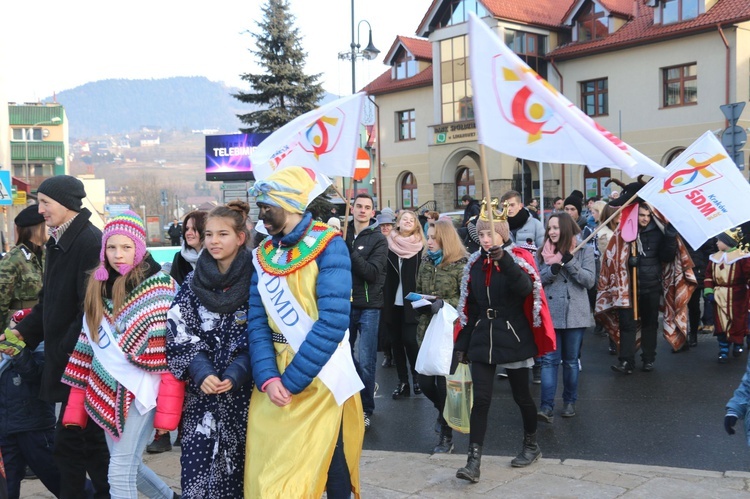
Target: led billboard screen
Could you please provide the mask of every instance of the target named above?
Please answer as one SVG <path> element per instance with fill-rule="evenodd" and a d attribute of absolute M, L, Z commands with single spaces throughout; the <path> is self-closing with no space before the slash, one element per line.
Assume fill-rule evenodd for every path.
<path fill-rule="evenodd" d="M 206 164 L 206 181 L 254 180 L 251 159 L 253 149 L 271 134 L 268 133 L 252 134 L 210 135 L 205 136 Z"/>

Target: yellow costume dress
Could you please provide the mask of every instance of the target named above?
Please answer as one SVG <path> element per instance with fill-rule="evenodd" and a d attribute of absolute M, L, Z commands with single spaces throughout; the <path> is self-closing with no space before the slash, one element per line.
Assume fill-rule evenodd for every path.
<path fill-rule="evenodd" d="M 257 384 L 268 383 L 267 377 L 257 380 L 249 409 L 244 493 L 246 498 L 320 498 L 325 490 L 329 467 L 340 432 L 343 432 L 344 451 L 351 478 L 352 492 L 360 498 L 359 463 L 364 433 L 363 411 L 359 392 L 352 396 L 339 406 L 330 390 L 317 376 L 296 394 L 294 389 L 285 385 L 293 394 L 290 403 L 283 407 L 276 406 Z M 327 248 L 337 254 L 343 251 L 348 259 L 348 252 L 339 237 L 332 234 L 325 224 L 311 222 L 306 217 L 299 225 L 301 238 L 291 247 L 274 247 L 269 237 L 259 247 L 256 256 L 263 271 L 271 275 L 285 276 L 289 289 L 303 309 L 317 325 L 325 323 L 326 319 L 319 320 L 318 300 L 320 294 L 342 286 L 343 282 L 332 282 L 340 269 L 327 269 L 324 276 L 318 265 L 318 257 Z M 295 357 L 295 352 L 285 340 L 282 331 L 267 313 L 260 328 L 253 329 L 256 323 L 250 322 L 251 357 L 255 374 L 260 349 L 254 349 L 253 344 L 272 342 L 278 374 L 283 375 Z M 250 303 L 251 314 L 263 306 L 258 289 L 258 275 L 252 281 Z M 318 282 L 319 275 L 328 282 Z M 331 332 L 343 336 L 343 331 Z M 342 255 L 334 255 L 333 262 Z"/>

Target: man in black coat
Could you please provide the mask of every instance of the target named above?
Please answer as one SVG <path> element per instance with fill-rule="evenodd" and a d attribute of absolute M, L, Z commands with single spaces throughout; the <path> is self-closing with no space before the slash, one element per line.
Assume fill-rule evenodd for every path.
<path fill-rule="evenodd" d="M 351 255 L 352 283 L 352 299 L 349 332 L 353 351 L 359 335 L 358 355 L 354 355 L 359 373 L 364 385 L 361 393 L 366 431 L 370 427 L 374 406 L 375 377 L 377 358 L 378 336 L 381 309 L 383 305 L 383 287 L 385 279 L 388 250 L 387 240 L 378 227 L 378 223 L 374 218 L 374 203 L 370 194 L 358 194 L 352 207 L 353 220 L 348 227 L 346 241 Z"/>
<path fill-rule="evenodd" d="M 182 230 L 177 219 L 175 218 L 169 228 L 167 232 L 170 239 L 170 244 L 173 246 L 180 246 L 180 239 L 182 234 Z"/>
<path fill-rule="evenodd" d="M 464 214 L 462 223 L 462 227 L 465 227 L 470 219 L 480 214 L 480 203 L 471 196 L 467 194 L 462 197 L 462 203 L 464 207 Z"/>
<path fill-rule="evenodd" d="M 82 182 L 74 177 L 62 175 L 46 179 L 38 188 L 39 213 L 43 215 L 51 237 L 46 244 L 46 256 L 42 291 L 39 295 L 39 302 L 13 332 L 22 338 L 33 350 L 41 341 L 45 341 L 45 365 L 41 380 L 40 399 L 49 402 L 62 402 L 56 429 L 54 454 L 61 476 L 61 498 L 85 498 L 86 474 L 90 477 L 96 492 L 94 498 L 109 498 L 108 472 L 109 454 L 103 430 L 99 425 L 90 422 L 85 429 L 66 429 L 62 424 L 70 387 L 61 383 L 61 377 L 82 330 L 83 304 L 89 272 L 99 264 L 102 232 L 90 222 L 91 212 L 82 207 L 82 200 L 86 195 Z"/>

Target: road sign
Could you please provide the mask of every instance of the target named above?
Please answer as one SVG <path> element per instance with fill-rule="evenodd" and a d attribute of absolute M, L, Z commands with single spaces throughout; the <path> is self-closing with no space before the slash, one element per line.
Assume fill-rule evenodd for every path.
<path fill-rule="evenodd" d="M 13 204 L 12 191 L 11 175 L 9 170 L 2 170 L 0 173 L 0 205 L 6 206 Z"/>
<path fill-rule="evenodd" d="M 354 180 L 359 181 L 365 179 L 370 172 L 371 165 L 371 161 L 370 154 L 366 150 L 362 148 L 358 148 L 356 157 L 355 170 L 353 176 Z"/>
<path fill-rule="evenodd" d="M 730 125 L 734 125 L 738 121 L 741 114 L 745 107 L 746 102 L 742 102 L 732 103 L 731 104 L 721 105 L 720 108 L 722 112 L 730 123 Z"/>
<path fill-rule="evenodd" d="M 731 148 L 735 148 L 735 150 L 741 149 L 747 141 L 747 133 L 741 126 L 731 125 L 723 131 L 721 141 L 723 146 L 731 153 Z"/>
<path fill-rule="evenodd" d="M 25 205 L 27 202 L 26 192 L 24 191 L 18 191 L 13 197 L 13 205 Z"/>

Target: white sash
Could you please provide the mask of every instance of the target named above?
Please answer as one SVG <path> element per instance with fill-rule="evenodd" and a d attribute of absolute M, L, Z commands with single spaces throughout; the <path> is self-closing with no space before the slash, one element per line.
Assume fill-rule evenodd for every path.
<path fill-rule="evenodd" d="M 253 258 L 253 262 L 258 273 L 258 289 L 266 311 L 279 328 L 291 347 L 296 353 L 312 328 L 314 323 L 311 317 L 307 314 L 291 292 L 285 276 L 274 276 L 263 271 L 258 260 L 256 248 Z M 353 361 L 349 341 L 349 332 L 347 328 L 343 339 L 328 361 L 319 372 L 318 376 L 325 386 L 330 390 L 339 406 L 356 393 L 360 392 L 364 386 L 356 371 Z"/>
<path fill-rule="evenodd" d="M 144 415 L 156 407 L 156 401 L 161 378 L 160 375 L 147 372 L 130 363 L 126 358 L 111 330 L 107 320 L 103 318 L 98 330 L 99 338 L 98 343 L 93 340 L 84 315 L 83 324 L 83 329 L 99 362 L 104 366 L 108 373 L 112 376 L 135 396 L 135 405 L 140 414 Z"/>

